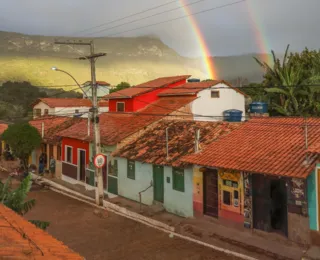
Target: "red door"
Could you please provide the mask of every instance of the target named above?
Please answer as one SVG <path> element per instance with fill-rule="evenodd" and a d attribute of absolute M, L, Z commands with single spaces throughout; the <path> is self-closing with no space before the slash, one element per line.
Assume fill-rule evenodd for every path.
<path fill-rule="evenodd" d="M 215 217 L 218 217 L 218 174 L 217 170 L 208 170 L 204 172 L 204 214 Z"/>

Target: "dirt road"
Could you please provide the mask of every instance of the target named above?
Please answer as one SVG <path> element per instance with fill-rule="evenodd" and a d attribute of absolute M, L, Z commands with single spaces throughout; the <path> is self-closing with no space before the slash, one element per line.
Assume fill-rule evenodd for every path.
<path fill-rule="evenodd" d="M 174 260 L 180 259 L 189 260 L 202 260 L 209 259 L 234 260 L 238 258 L 224 254 L 178 238 L 170 238 L 168 234 L 162 232 L 109 212 L 107 217 L 98 215 L 94 213 L 95 209 L 89 205 L 49 190 L 37 190 L 30 192 L 30 196 L 36 199 L 37 205 L 25 217 L 29 219 L 37 219 L 51 222 L 48 232 L 58 239 L 62 241 L 71 248 L 82 255 L 88 260 L 123 259 L 146 259 L 155 260 L 159 259 Z"/>

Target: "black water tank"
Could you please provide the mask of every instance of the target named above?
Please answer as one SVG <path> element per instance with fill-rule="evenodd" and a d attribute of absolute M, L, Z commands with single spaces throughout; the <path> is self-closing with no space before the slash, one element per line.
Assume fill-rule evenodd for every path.
<path fill-rule="evenodd" d="M 200 82 L 200 79 L 192 78 L 191 78 L 186 81 L 190 82 Z"/>

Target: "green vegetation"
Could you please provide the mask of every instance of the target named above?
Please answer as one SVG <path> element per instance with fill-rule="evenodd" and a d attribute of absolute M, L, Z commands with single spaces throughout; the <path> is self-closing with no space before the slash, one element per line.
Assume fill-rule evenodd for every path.
<path fill-rule="evenodd" d="M 37 129 L 27 123 L 17 123 L 9 126 L 4 132 L 1 136 L 2 140 L 3 140 L 9 145 L 12 150 L 14 156 L 20 159 L 25 170 L 28 168 L 28 159 L 34 149 L 40 146 L 41 142 L 41 137 Z"/>
<path fill-rule="evenodd" d="M 264 101 L 269 103 L 270 113 L 273 115 L 296 116 L 320 116 L 320 87 L 315 85 L 320 83 L 320 51 L 309 51 L 307 48 L 300 53 L 289 53 L 289 45 L 288 45 L 282 62 L 276 56 L 274 52 L 272 51 L 274 65 L 272 66 L 256 58 L 255 59 L 258 64 L 265 70 L 263 83 L 259 84 L 251 84 L 247 85 L 245 91 L 255 101 Z"/>
<path fill-rule="evenodd" d="M 16 122 L 23 121 L 23 119 L 28 120 L 28 113 L 32 112 L 32 103 L 39 98 L 50 97 L 48 96 L 64 98 L 71 97 L 82 98 L 81 93 L 74 91 L 66 91 L 62 89 L 44 88 L 35 87 L 28 82 L 9 82 L 4 83 L 0 88 L 0 119 L 8 121 Z"/>
<path fill-rule="evenodd" d="M 20 215 L 24 215 L 34 207 L 36 202 L 35 199 L 26 200 L 27 196 L 32 184 L 31 176 L 30 174 L 25 178 L 24 178 L 17 189 L 12 190 L 12 180 L 9 176 L 5 183 L 0 182 L 0 199 L 1 203 L 10 208 L 18 214 Z M 50 223 L 42 221 L 36 220 L 30 220 L 31 223 L 44 230 L 48 227 Z"/>
<path fill-rule="evenodd" d="M 131 85 L 127 82 L 123 82 L 119 83 L 119 84 L 114 87 L 116 88 L 110 89 L 110 93 L 111 93 L 124 89 L 131 87 L 129 86 Z"/>

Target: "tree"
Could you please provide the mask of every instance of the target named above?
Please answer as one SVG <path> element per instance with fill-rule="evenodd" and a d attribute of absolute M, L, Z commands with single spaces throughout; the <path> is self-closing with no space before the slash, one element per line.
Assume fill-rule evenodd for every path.
<path fill-rule="evenodd" d="M 110 93 L 111 93 L 124 89 L 131 87 L 131 85 L 127 82 L 122 82 L 118 84 L 118 86 L 117 84 L 115 88 L 111 89 L 110 88 Z"/>
<path fill-rule="evenodd" d="M 27 123 L 17 123 L 9 126 L 2 135 L 2 139 L 9 145 L 13 153 L 13 155 L 20 159 L 23 165 L 25 170 L 28 168 L 28 159 L 34 149 L 40 146 L 41 142 L 41 137 L 37 129 Z"/>
<path fill-rule="evenodd" d="M 266 62 L 263 62 L 256 58 L 255 59 L 259 65 L 265 69 L 264 80 L 261 85 L 265 87 L 265 89 L 271 108 L 279 114 L 288 116 L 291 115 L 303 116 L 312 115 L 320 115 L 320 105 L 318 101 L 317 93 L 320 93 L 320 89 L 310 85 L 320 82 L 320 53 L 315 51 L 310 52 L 307 48 L 301 53 L 289 53 L 289 45 L 288 45 L 282 62 L 278 59 L 273 51 L 271 51 L 274 63 L 273 67 L 269 66 Z"/>
<path fill-rule="evenodd" d="M 12 191 L 12 186 L 11 177 L 8 177 L 5 183 L 0 182 L 0 202 L 6 206 L 14 211 L 21 216 L 25 214 L 33 208 L 35 204 L 35 199 L 31 199 L 26 201 L 27 195 L 30 190 L 32 183 L 31 178 L 30 173 L 20 184 L 18 188 Z M 49 225 L 51 223 L 37 220 L 30 220 L 29 222 L 33 223 L 38 227 L 45 230 Z"/>

